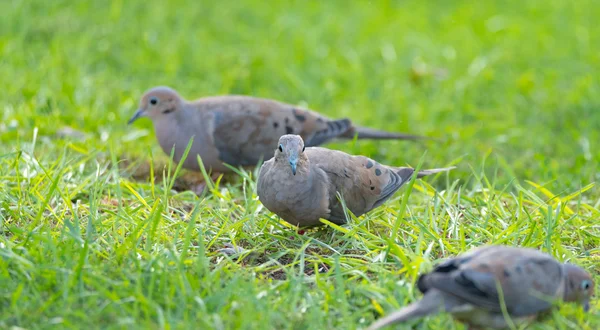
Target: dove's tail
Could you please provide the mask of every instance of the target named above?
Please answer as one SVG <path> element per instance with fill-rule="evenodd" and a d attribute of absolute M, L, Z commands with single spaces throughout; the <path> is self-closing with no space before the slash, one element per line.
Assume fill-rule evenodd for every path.
<path fill-rule="evenodd" d="M 398 184 L 402 185 L 409 181 L 414 174 L 415 169 L 410 167 L 395 167 L 395 172 L 400 176 L 401 180 Z M 450 167 L 433 169 L 420 170 L 417 175 L 417 178 L 421 178 L 430 175 L 443 172 L 446 172 L 456 168 L 455 166 Z"/>
<path fill-rule="evenodd" d="M 356 135 L 358 135 L 357 139 L 365 139 L 396 140 L 416 140 L 431 139 L 429 137 L 399 133 L 383 131 L 364 127 L 358 127 L 354 126 L 347 131 L 340 137 L 351 139 Z"/>
<path fill-rule="evenodd" d="M 409 305 L 384 317 L 379 319 L 369 326 L 366 330 L 377 330 L 396 323 L 402 322 L 440 312 L 444 305 L 442 296 L 436 292 L 432 292 L 432 293 L 424 295 L 422 300 Z"/>
<path fill-rule="evenodd" d="M 454 166 L 450 166 L 452 167 L 442 168 L 432 169 L 420 170 L 417 175 L 417 178 L 421 178 L 430 175 L 443 172 L 447 172 L 451 170 L 457 168 Z"/>

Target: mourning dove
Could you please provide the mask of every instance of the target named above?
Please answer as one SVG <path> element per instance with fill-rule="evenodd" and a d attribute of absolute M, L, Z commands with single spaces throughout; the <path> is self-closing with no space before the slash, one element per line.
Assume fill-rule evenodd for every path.
<path fill-rule="evenodd" d="M 376 330 L 392 324 L 444 311 L 452 314 L 456 319 L 465 323 L 472 328 L 484 328 L 505 329 L 512 322 L 516 325 L 534 321 L 538 314 L 551 308 L 554 300 L 561 299 L 568 302 L 577 302 L 583 304 L 585 311 L 589 310 L 589 302 L 594 290 L 594 283 L 590 275 L 583 269 L 572 264 L 560 263 L 549 255 L 533 249 L 494 245 L 476 249 L 438 265 L 432 272 L 419 277 L 417 284 L 418 288 L 424 295 L 422 299 L 373 323 L 367 330 Z M 503 307 L 511 321 L 508 321 L 503 312 Z"/>
<path fill-rule="evenodd" d="M 152 120 L 158 141 L 163 151 L 169 155 L 174 146 L 174 161 L 179 162 L 191 138 L 195 137 L 188 156 L 184 161 L 183 168 L 198 170 L 197 154 L 199 155 L 205 167 L 214 172 L 227 172 L 231 170 L 222 163 L 234 166 L 256 166 L 262 160 L 271 158 L 279 137 L 285 134 L 299 134 L 305 139 L 307 146 L 316 146 L 335 138 L 352 139 L 356 133 L 359 139 L 399 139 L 414 140 L 424 138 L 418 136 L 380 131 L 372 129 L 354 126 L 349 119 L 332 120 L 313 111 L 272 100 L 245 96 L 218 96 L 202 98 L 192 102 L 185 101 L 175 90 L 168 87 L 155 87 L 146 92 L 140 100 L 139 108 L 128 122 L 129 125 L 142 116 Z"/>
<path fill-rule="evenodd" d="M 299 135 L 284 135 L 279 140 L 279 144 L 274 157 L 262 165 L 258 178 L 257 191 L 260 200 L 266 208 L 278 215 L 290 224 L 302 227 L 320 225 L 320 218 L 326 219 L 338 224 L 346 223 L 346 216 L 337 194 L 341 194 L 348 209 L 358 217 L 379 206 L 392 196 L 398 189 L 410 179 L 414 172 L 414 168 L 384 166 L 364 156 L 353 156 L 342 152 L 319 147 L 305 148 L 303 140 Z M 428 175 L 449 170 L 453 168 L 423 170 L 417 173 L 419 178 Z"/>

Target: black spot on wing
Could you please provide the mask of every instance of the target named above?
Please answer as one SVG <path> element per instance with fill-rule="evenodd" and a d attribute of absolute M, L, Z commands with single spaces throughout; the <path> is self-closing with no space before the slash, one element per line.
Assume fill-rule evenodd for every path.
<path fill-rule="evenodd" d="M 303 122 L 306 120 L 306 116 L 301 114 L 301 112 L 297 109 L 293 108 L 295 109 L 292 109 L 292 112 L 295 117 L 298 121 Z"/>
<path fill-rule="evenodd" d="M 273 126 L 274 128 L 278 128 L 279 124 L 278 122 L 273 122 Z"/>
<path fill-rule="evenodd" d="M 285 127 L 286 131 L 286 134 L 293 134 L 294 131 L 292 127 L 288 126 Z"/>
<path fill-rule="evenodd" d="M 400 175 L 396 172 L 390 171 L 389 181 L 386 186 L 382 190 L 379 199 L 374 203 L 373 208 L 377 207 L 383 203 L 388 199 L 403 185 L 405 181 L 403 181 Z M 379 171 L 380 176 L 381 172 L 378 168 L 375 172 Z"/>

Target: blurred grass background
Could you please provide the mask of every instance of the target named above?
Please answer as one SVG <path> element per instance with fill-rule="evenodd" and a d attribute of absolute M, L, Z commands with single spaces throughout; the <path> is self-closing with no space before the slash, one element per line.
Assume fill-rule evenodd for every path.
<path fill-rule="evenodd" d="M 124 126 L 144 90 L 156 85 L 170 85 L 189 99 L 216 94 L 249 94 L 303 104 L 334 117 L 348 116 L 361 124 L 446 138 L 448 144 L 431 144 L 428 159 L 432 165 L 463 157 L 466 163 L 477 165 L 489 150 L 502 157 L 518 177 L 553 182 L 554 188 L 577 187 L 596 180 L 600 121 L 598 106 L 600 55 L 595 46 L 600 43 L 599 27 L 594 23 L 600 13 L 595 1 L 529 1 L 443 2 L 373 1 L 348 4 L 336 1 L 318 2 L 289 1 L 270 3 L 243 1 L 233 3 L 172 1 L 168 3 L 133 1 L 2 1 L 0 9 L 7 14 L 0 23 L 2 60 L 3 120 L 2 140 L 6 146 L 16 139 L 31 139 L 31 129 L 38 126 L 41 135 L 51 135 L 62 123 L 101 136 L 104 131 L 112 141 L 123 142 L 123 137 L 137 129 Z M 370 154 L 390 162 L 415 164 L 424 150 L 406 143 L 363 144 L 349 151 Z M 150 124 L 146 122 L 147 136 L 141 140 L 125 141 L 124 150 L 155 146 Z"/>
<path fill-rule="evenodd" d="M 400 142 L 331 143 L 329 147 L 370 156 L 384 163 L 415 166 L 426 150 L 425 168 L 457 163 L 460 168 L 449 175 L 449 182 L 459 180 L 461 188 L 452 189 L 456 203 L 466 194 L 476 206 L 480 198 L 500 208 L 495 195 L 515 193 L 514 209 L 502 209 L 508 221 L 491 229 L 475 220 L 481 214 L 474 205 L 470 227 L 476 235 L 453 241 L 441 231 L 442 241 L 432 249 L 444 256 L 506 236 L 507 225 L 516 243 L 532 232 L 509 225 L 524 204 L 523 191 L 511 183 L 529 180 L 540 185 L 524 194 L 533 201 L 541 221 L 552 220 L 552 207 L 559 207 L 555 222 L 530 229 L 558 245 L 579 247 L 578 256 L 589 259 L 598 242 L 598 190 L 594 187 L 576 198 L 585 211 L 564 212 L 564 204 L 544 203 L 555 194 L 565 197 L 598 179 L 600 131 L 600 51 L 600 3 L 592 0 L 461 1 L 215 1 L 44 1 L 0 0 L 0 85 L 3 218 L 4 245 L 16 249 L 3 254 L 2 324 L 36 328 L 57 327 L 143 325 L 153 328 L 188 328 L 204 314 L 212 315 L 204 326 L 235 328 L 317 328 L 324 325 L 351 328 L 374 317 L 372 304 L 363 300 L 328 301 L 327 286 L 335 297 L 360 296 L 374 287 L 348 287 L 339 273 L 332 272 L 316 287 L 292 280 L 275 284 L 251 275 L 261 271 L 251 267 L 250 278 L 238 273 L 247 269 L 232 261 L 208 272 L 203 254 L 192 262 L 192 270 L 176 267 L 172 270 L 187 280 L 166 279 L 160 287 L 136 287 L 158 279 L 132 276 L 123 289 L 122 272 L 162 269 L 168 277 L 170 256 L 158 247 L 180 246 L 202 231 L 208 249 L 227 231 L 232 241 L 246 241 L 246 248 L 272 244 L 248 234 L 267 229 L 268 217 L 260 218 L 249 206 L 259 207 L 243 182 L 230 188 L 232 193 L 200 200 L 185 196 L 183 204 L 197 207 L 201 219 L 216 218 L 214 237 L 195 226 L 186 237 L 187 224 L 169 220 L 159 240 L 141 254 L 128 239 L 132 231 L 143 237 L 147 227 L 137 227 L 142 219 L 174 206 L 149 184 L 129 184 L 130 190 L 106 166 L 124 153 L 147 159 L 149 151 L 162 158 L 148 119 L 126 127 L 143 91 L 156 85 L 170 85 L 188 99 L 217 94 L 248 94 L 303 105 L 332 117 L 349 117 L 361 125 L 441 138 L 441 142 L 423 144 Z M 241 199 L 246 201 L 245 213 L 234 215 L 239 223 L 220 228 L 215 209 L 231 207 Z M 225 290 L 200 304 L 192 293 L 204 284 L 184 284 L 196 277 Z M 93 237 L 100 246 L 93 254 L 65 241 L 80 224 L 82 243 Z M 398 278 L 397 264 L 385 266 L 386 274 L 368 285 L 391 289 Z M 89 219 L 113 197 L 119 207 L 107 213 L 92 235 Z M 13 271 L 15 256 L 29 260 L 30 267 L 49 283 L 39 284 L 35 276 Z M 85 142 L 55 137 L 64 125 L 89 135 Z M 373 249 L 355 241 L 348 242 L 330 233 L 320 238 L 342 244 L 345 249 Z M 75 221 L 77 210 L 60 202 L 84 195 L 81 223 Z M 308 317 L 290 312 L 299 325 L 288 324 L 286 305 L 309 308 Z M 420 328 L 454 325 L 446 317 L 425 322 Z M 430 217 L 432 211 L 424 206 L 413 206 L 412 218 Z M 105 301 L 136 301 L 136 308 L 121 310 Z M 139 195 L 148 200 L 147 214 L 125 205 L 140 202 Z M 419 262 L 422 240 L 405 242 Z M 229 295 L 256 297 L 234 309 Z M 373 217 L 396 217 L 397 202 Z M 366 272 L 368 266 L 350 263 L 343 269 Z M 310 238 L 295 238 L 298 245 L 303 255 Z M 77 266 L 82 263 L 77 274 L 52 268 Z M 183 301 L 167 298 L 183 287 Z M 342 305 L 332 321 L 326 311 Z M 272 289 L 282 296 L 261 299 Z M 139 265 L 137 254 L 153 262 Z M 176 309 L 200 309 L 194 315 Z M 14 289 L 30 280 L 38 284 Z M 326 261 L 334 270 L 336 261 L 330 257 Z M 395 297 L 406 297 L 405 286 Z M 442 179 L 434 186 L 448 188 Z M 597 268 L 595 258 L 585 262 Z M 490 194 L 478 197 L 484 187 Z M 20 150 L 32 157 L 16 156 Z M 123 294 L 110 291 L 120 286 Z M 569 230 L 582 230 L 574 237 Z M 534 238 L 526 244 L 538 246 Z"/>

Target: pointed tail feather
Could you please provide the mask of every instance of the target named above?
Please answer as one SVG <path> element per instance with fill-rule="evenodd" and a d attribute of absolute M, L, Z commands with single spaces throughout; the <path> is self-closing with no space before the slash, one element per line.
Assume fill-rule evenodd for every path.
<path fill-rule="evenodd" d="M 440 312 L 444 305 L 442 297 L 436 293 L 434 294 L 427 294 L 419 301 L 409 305 L 382 318 L 379 319 L 369 326 L 366 330 L 377 330 L 393 324 L 407 321 L 416 318 L 422 317 Z"/>
<path fill-rule="evenodd" d="M 340 137 L 351 139 L 357 134 L 359 139 L 373 139 L 388 140 L 390 139 L 395 140 L 416 140 L 433 139 L 428 137 L 401 133 L 390 132 L 373 129 L 365 127 L 357 127 L 355 126 L 350 129 Z"/>
<path fill-rule="evenodd" d="M 417 175 L 417 178 L 421 178 L 430 175 L 443 172 L 447 172 L 451 170 L 456 168 L 456 166 L 450 166 L 452 167 L 442 168 L 432 169 L 420 170 Z"/>
<path fill-rule="evenodd" d="M 414 173 L 415 169 L 410 167 L 396 167 L 396 173 L 400 176 L 402 184 L 403 184 L 409 181 Z M 455 166 L 450 167 L 433 169 L 420 170 L 417 175 L 417 178 L 421 178 L 430 175 L 443 172 L 446 172 L 456 168 Z"/>

